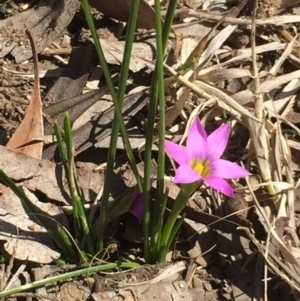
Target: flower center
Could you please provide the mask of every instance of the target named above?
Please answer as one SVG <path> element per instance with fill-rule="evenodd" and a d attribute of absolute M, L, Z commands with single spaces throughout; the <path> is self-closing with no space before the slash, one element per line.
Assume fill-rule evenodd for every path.
<path fill-rule="evenodd" d="M 203 162 L 198 159 L 193 159 L 190 163 L 190 167 L 197 173 L 202 176 L 205 177 L 209 175 L 210 171 L 211 170 L 208 162 L 207 161 Z"/>

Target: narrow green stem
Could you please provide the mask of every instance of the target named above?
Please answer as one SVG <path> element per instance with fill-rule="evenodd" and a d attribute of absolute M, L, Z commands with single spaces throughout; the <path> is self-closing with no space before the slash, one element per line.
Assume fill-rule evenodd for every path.
<path fill-rule="evenodd" d="M 190 196 L 195 190 L 199 185 L 199 184 L 200 183 L 196 182 L 195 183 L 187 184 L 183 184 L 179 193 L 173 204 L 173 206 L 163 229 L 160 242 L 161 242 L 160 247 L 160 254 L 166 254 L 168 245 L 170 245 L 171 241 L 171 234 L 178 217 L 180 216 L 180 214 L 185 207 Z M 162 259 L 163 262 L 166 259 Z"/>
<path fill-rule="evenodd" d="M 121 110 L 126 87 L 126 82 L 128 77 L 129 65 L 137 18 L 140 0 L 133 0 L 132 3 L 129 18 L 123 61 L 121 67 L 120 77 L 118 90 L 118 94 L 117 94 L 112 81 L 110 72 L 99 41 L 92 17 L 89 5 L 87 0 L 82 0 L 83 6 L 88 24 L 91 31 L 92 35 L 105 77 L 112 95 L 112 97 L 115 107 L 115 115 L 107 162 L 106 174 L 102 198 L 101 211 L 99 219 L 96 224 L 98 235 L 98 242 L 99 250 L 103 250 L 104 238 L 104 228 L 107 217 L 107 210 L 109 193 L 116 153 L 116 147 L 119 131 L 121 129 L 122 136 L 134 174 L 135 174 L 140 191 L 142 191 L 142 187 L 140 177 L 136 165 L 132 149 L 128 137 Z"/>
<path fill-rule="evenodd" d="M 75 236 L 77 240 L 82 240 L 81 246 L 79 247 L 84 248 L 85 241 L 87 244 L 87 249 L 90 254 L 94 254 L 95 253 L 93 244 L 93 240 L 91 232 L 91 225 L 84 207 L 83 201 L 78 184 L 78 182 L 75 164 L 75 155 L 73 139 L 72 134 L 72 128 L 70 118 L 68 113 L 65 114 L 64 122 L 65 140 L 67 152 L 68 172 L 67 176 L 69 180 L 69 188 L 71 196 L 73 211 L 73 216 L 75 232 Z"/>
<path fill-rule="evenodd" d="M 159 251 L 162 231 L 164 218 L 164 214 L 166 209 L 167 202 L 169 191 L 168 187 L 165 192 L 157 199 L 156 203 L 160 204 L 159 205 L 158 209 L 156 222 L 153 227 L 154 232 L 153 236 L 155 237 L 154 243 L 156 244 L 153 246 L 154 252 L 153 250 L 154 254 L 159 254 Z M 159 258 L 157 262 L 161 262 Z"/>
<path fill-rule="evenodd" d="M 82 0 L 82 4 L 85 14 L 88 25 L 91 31 L 92 36 L 102 69 L 110 91 L 115 108 L 115 114 L 120 124 L 119 125 L 121 132 L 123 140 L 133 172 L 136 178 L 138 187 L 141 192 L 142 190 L 142 183 L 141 178 L 138 171 L 134 156 L 128 136 L 127 131 L 125 124 L 123 120 L 122 111 L 122 105 L 125 91 L 127 78 L 128 76 L 129 64 L 131 57 L 132 44 L 133 44 L 137 18 L 140 0 L 133 0 L 131 12 L 129 18 L 124 53 L 124 57 L 121 66 L 120 76 L 119 82 L 118 95 L 117 95 L 108 65 L 105 59 L 104 55 L 97 33 L 89 5 L 88 0 Z"/>
<path fill-rule="evenodd" d="M 156 261 L 156 258 L 150 258 L 156 255 L 155 254 L 151 255 L 152 247 L 149 241 L 149 228 L 151 224 L 157 223 L 150 221 L 150 208 L 151 170 L 152 149 L 153 139 L 154 127 L 158 98 L 159 92 L 159 88 L 158 84 L 162 85 L 161 78 L 161 66 L 157 60 L 155 70 L 152 78 L 150 96 L 150 104 L 147 119 L 147 124 L 146 135 L 144 165 L 145 165 L 144 174 L 144 186 L 143 190 L 144 210 L 143 228 L 144 236 L 144 255 L 146 262 Z M 169 35 L 177 3 L 177 0 L 170 0 L 166 17 L 164 23 L 162 34 L 162 43 L 158 42 L 158 45 L 163 49 L 158 49 L 157 59 L 160 60 L 160 50 L 164 53 Z M 160 10 L 156 9 L 156 26 L 161 27 L 157 22 L 161 22 Z M 161 183 L 159 190 L 163 191 L 163 187 Z M 161 174 L 163 168 L 161 165 L 159 172 Z M 166 113 L 161 111 L 160 117 Z M 158 0 L 155 4 L 155 9 L 158 5 Z M 158 144 L 163 144 L 162 138 Z M 161 39 L 158 34 L 156 39 Z M 161 126 L 161 128 L 164 132 L 165 128 Z M 160 109 L 164 110 L 164 106 Z"/>
<path fill-rule="evenodd" d="M 159 200 L 164 197 L 164 182 L 165 160 L 165 149 L 164 145 L 165 137 L 165 109 L 164 86 L 164 80 L 163 59 L 164 53 L 162 39 L 162 33 L 160 5 L 160 0 L 155 0 L 156 24 L 156 34 L 157 56 L 157 64 L 156 68 L 157 72 L 158 86 L 159 113 L 160 119 L 159 135 L 158 148 L 158 166 L 157 179 L 156 200 Z M 152 260 L 155 261 L 157 260 L 158 244 L 160 239 L 160 235 L 161 229 L 159 226 L 161 220 L 159 219 L 161 210 L 163 210 L 162 205 L 165 202 L 156 201 L 154 204 L 154 217 L 151 223 L 152 233 L 151 237 L 152 255 Z"/>
<path fill-rule="evenodd" d="M 100 215 L 100 219 L 102 222 L 101 233 L 99 233 L 99 249 L 102 250 L 103 248 L 104 234 L 104 229 L 107 217 L 108 200 L 113 172 L 113 167 L 115 162 L 117 141 L 119 134 L 120 125 L 122 119 L 118 118 L 116 115 L 113 121 L 112 132 L 109 149 L 107 165 L 105 182 L 103 191 L 102 202 L 103 202 Z M 136 26 L 137 19 L 140 0 L 133 0 L 132 3 L 129 18 L 123 61 L 122 62 L 120 74 L 120 79 L 118 89 L 118 108 L 122 108 L 126 87 L 129 70 L 129 65 L 131 57 L 132 48 Z M 129 140 L 128 141 L 128 147 L 127 152 L 132 151 Z M 123 139 L 126 139 L 127 135 L 123 135 Z"/>
<path fill-rule="evenodd" d="M 61 275 L 50 277 L 17 287 L 6 290 L 0 292 L 0 297 L 5 297 L 9 296 L 13 294 L 19 293 L 32 289 L 44 286 L 48 284 L 56 283 L 56 282 L 72 278 L 83 275 L 87 275 L 100 271 L 105 271 L 117 268 L 128 268 L 130 269 L 139 267 L 139 265 L 134 263 L 110 263 L 108 264 L 100 265 L 77 270 L 61 274 Z"/>

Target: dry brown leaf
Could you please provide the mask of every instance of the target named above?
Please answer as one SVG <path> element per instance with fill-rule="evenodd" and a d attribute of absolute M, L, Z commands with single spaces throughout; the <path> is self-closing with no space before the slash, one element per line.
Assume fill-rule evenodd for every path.
<path fill-rule="evenodd" d="M 4 247 L 9 254 L 15 254 L 16 259 L 33 261 L 41 263 L 48 263 L 61 255 L 51 248 L 52 240 L 45 230 L 37 224 L 30 220 L 22 205 L 20 199 L 13 193 L 11 189 L 1 184 L 0 186 L 1 196 L 1 204 L 2 222 L 0 228 L 0 239 L 6 240 Z M 32 41 L 34 68 L 34 89 L 32 97 L 23 120 L 9 141 L 6 146 L 7 149 L 17 153 L 22 153 L 37 158 L 41 158 L 43 147 L 43 142 L 32 143 L 33 138 L 43 135 L 42 103 L 40 96 L 39 74 L 37 64 L 37 55 Z M 24 172 L 19 165 L 15 165 L 16 161 L 12 160 L 7 162 L 10 166 L 10 168 L 17 169 L 19 173 Z M 56 205 L 51 207 L 56 210 L 55 215 L 59 210 Z M 49 212 L 49 208 L 46 208 L 45 212 Z M 1 160 L 6 160 L 3 156 Z"/>
<path fill-rule="evenodd" d="M 9 151 L 4 147 L 0 145 L 0 155 L 1 153 L 0 167 L 9 177 L 25 186 L 32 191 L 39 191 L 45 194 L 48 198 L 68 205 L 69 195 L 67 184 L 65 180 L 62 166 L 46 160 L 36 159 L 26 155 Z M 103 184 L 104 175 L 93 171 L 95 164 L 82 163 L 78 162 L 76 165 L 80 187 L 82 188 L 85 201 L 93 201 L 97 195 Z M 122 183 L 116 175 L 112 187 L 112 193 L 117 193 L 123 190 L 120 186 Z M 15 162 L 12 166 L 11 162 Z"/>
<path fill-rule="evenodd" d="M 31 156 L 35 158 L 41 158 L 43 147 L 43 142 L 33 142 L 34 137 L 43 137 L 43 127 L 42 108 L 42 104 L 40 96 L 40 91 L 39 76 L 37 62 L 37 55 L 34 46 L 32 44 L 34 67 L 34 89 L 32 97 L 28 107 L 24 118 L 15 132 L 6 145 L 7 149 L 14 151 L 23 153 Z"/>
<path fill-rule="evenodd" d="M 9 254 L 14 254 L 15 258 L 22 260 L 27 260 L 44 264 L 52 262 L 55 259 L 59 258 L 60 254 L 54 250 L 53 242 L 46 230 L 31 220 L 18 198 L 10 189 L 5 194 L 1 196 L 1 202 L 0 215 L 1 219 L 0 228 L 0 239 L 6 241 L 4 247 Z M 42 203 L 35 199 L 34 198 L 34 203 L 40 207 L 41 207 L 51 215 L 56 217 L 60 215 L 60 220 L 64 225 L 67 221 L 61 213 L 57 206 L 47 203 Z M 35 197 L 28 190 L 26 194 L 31 198 Z"/>
<path fill-rule="evenodd" d="M 88 300 L 90 296 L 90 289 L 86 286 L 84 286 L 78 283 L 74 282 L 69 282 L 71 283 L 64 283 L 60 289 L 60 291 L 58 295 L 58 297 L 65 301 L 74 301 L 72 300 L 83 301 Z"/>
<path fill-rule="evenodd" d="M 98 10 L 104 14 L 115 19 L 120 21 L 127 22 L 129 16 L 132 0 L 111 0 L 107 1 L 95 0 L 89 0 L 89 3 Z M 147 29 L 155 28 L 155 13 L 151 6 L 149 6 L 147 2 L 143 0 L 141 0 L 140 3 L 137 23 L 137 27 Z"/>

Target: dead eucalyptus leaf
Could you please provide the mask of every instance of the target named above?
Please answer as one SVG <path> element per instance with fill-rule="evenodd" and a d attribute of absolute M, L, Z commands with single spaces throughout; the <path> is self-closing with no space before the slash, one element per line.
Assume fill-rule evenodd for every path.
<path fill-rule="evenodd" d="M 40 91 L 39 76 L 37 62 L 37 54 L 35 50 L 35 47 L 32 42 L 33 59 L 34 63 L 34 88 L 32 97 L 23 120 L 18 127 L 15 132 L 6 145 L 7 149 L 18 152 L 24 153 L 36 158 L 41 158 L 43 147 L 43 142 L 36 142 L 32 143 L 32 140 L 36 137 L 42 137 L 44 133 L 43 125 L 42 110 L 42 104 L 40 95 Z"/>

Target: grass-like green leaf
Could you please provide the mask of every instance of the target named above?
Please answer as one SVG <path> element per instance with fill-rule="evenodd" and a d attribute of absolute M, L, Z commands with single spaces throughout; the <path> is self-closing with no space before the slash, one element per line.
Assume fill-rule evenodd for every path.
<path fill-rule="evenodd" d="M 111 263 L 95 266 L 94 266 L 65 273 L 55 276 L 40 280 L 27 284 L 0 292 L 0 297 L 7 297 L 11 295 L 24 292 L 36 288 L 45 286 L 62 281 L 67 279 L 74 278 L 79 276 L 90 275 L 97 272 L 103 271 L 107 271 L 118 268 L 122 269 L 134 269 L 139 267 L 139 265 L 134 263 Z"/>
<path fill-rule="evenodd" d="M 132 169 L 136 177 L 140 191 L 142 191 L 142 187 L 140 177 L 136 165 L 133 153 L 128 136 L 121 111 L 128 76 L 129 64 L 136 25 L 139 5 L 140 0 L 132 0 L 131 12 L 129 18 L 123 62 L 122 61 L 118 91 L 117 94 L 112 81 L 110 72 L 101 47 L 88 2 L 87 0 L 82 0 L 82 3 L 88 25 L 90 29 L 104 74 L 111 93 L 115 108 L 115 116 L 113 124 L 112 134 L 108 154 L 105 182 L 101 203 L 101 210 L 100 217 L 96 224 L 96 228 L 98 233 L 98 242 L 99 250 L 103 250 L 104 242 L 104 229 L 107 217 L 107 209 L 110 185 L 112 178 L 113 166 L 115 161 L 116 147 L 119 130 L 120 129 L 124 143 Z"/>
<path fill-rule="evenodd" d="M 159 247 L 160 234 L 161 228 L 157 227 L 162 221 L 156 218 L 161 215 L 160 211 L 164 209 L 159 202 L 164 193 L 164 172 L 165 162 L 164 143 L 165 121 L 164 79 L 163 64 L 163 57 L 168 37 L 170 32 L 174 14 L 178 0 L 170 0 L 162 31 L 161 23 L 160 2 L 159 0 L 155 0 L 156 39 L 157 41 L 157 60 L 155 70 L 152 79 L 150 95 L 150 103 L 147 121 L 145 151 L 144 161 L 145 165 L 143 194 L 145 210 L 143 227 L 144 231 L 144 255 L 147 262 L 156 262 L 158 257 L 157 251 Z M 157 180 L 157 188 L 156 201 L 154 204 L 154 214 L 151 215 L 150 204 L 151 174 L 152 147 L 153 141 L 155 119 L 157 112 L 159 102 L 159 114 L 160 118 L 159 135 L 158 171 Z M 148 237 L 152 237 L 149 243 Z M 151 221 L 150 216 L 154 216 L 153 217 Z"/>

